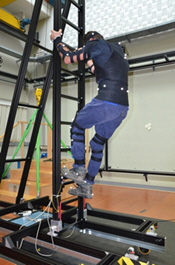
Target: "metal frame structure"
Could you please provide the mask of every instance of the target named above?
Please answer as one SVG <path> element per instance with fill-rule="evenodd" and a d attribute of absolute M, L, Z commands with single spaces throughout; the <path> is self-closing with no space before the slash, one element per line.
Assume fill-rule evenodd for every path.
<path fill-rule="evenodd" d="M 44 85 L 43 92 L 38 111 L 28 151 L 16 202 L 16 205 L 0 202 L 0 206 L 4 207 L 0 212 L 0 217 L 10 213 L 22 211 L 26 209 L 36 210 L 48 205 L 49 201 L 48 197 L 38 199 L 34 199 L 27 202 L 20 202 L 23 196 L 31 161 L 38 132 L 52 77 L 53 77 L 53 174 L 53 199 L 52 203 L 53 209 L 53 220 L 58 221 L 62 220 L 65 225 L 58 233 L 54 240 L 55 245 L 94 257 L 99 259 L 98 265 L 110 265 L 114 264 L 122 257 L 115 253 L 106 253 L 104 249 L 94 246 L 89 246 L 84 243 L 78 243 L 70 239 L 62 238 L 61 235 L 70 228 L 73 227 L 79 231 L 83 231 L 85 236 L 90 233 L 96 237 L 104 238 L 111 241 L 119 241 L 125 243 L 162 252 L 165 252 L 166 238 L 162 237 L 156 237 L 145 234 L 149 227 L 157 223 L 157 220 L 143 220 L 143 219 L 101 210 L 93 209 L 87 204 L 85 206 L 85 199 L 79 197 L 62 203 L 63 215 L 58 214 L 58 208 L 61 213 L 60 203 L 61 184 L 60 169 L 60 143 L 60 124 L 69 124 L 71 123 L 61 121 L 61 83 L 64 81 L 61 73 L 61 60 L 54 47 L 53 56 L 53 60 L 51 59 Z M 38 223 L 24 228 L 20 230 L 20 226 L 12 223 L 11 221 L 6 221 L 0 218 L 0 226 L 12 232 L 3 238 L 3 244 L 0 244 L 0 249 L 6 254 L 10 253 L 11 257 L 21 261 L 25 261 L 26 264 L 42 264 L 56 264 L 53 260 L 42 257 L 17 248 L 17 243 L 27 236 L 35 238 L 38 227 Z M 27 41 L 24 51 L 25 53 L 21 63 L 20 73 L 15 90 L 10 113 L 8 121 L 0 159 L 1 167 L 0 175 L 2 175 L 2 169 L 5 162 L 7 162 L 6 157 L 13 124 L 15 117 L 23 84 L 31 49 L 34 39 L 34 35 L 42 2 L 42 0 L 36 0 L 28 36 L 25 40 Z M 85 0 L 78 0 L 78 3 L 73 0 L 66 0 L 62 17 L 61 14 L 61 0 L 54 0 L 54 27 L 57 31 L 60 27 L 64 30 L 66 23 L 78 31 L 78 43 L 81 47 L 84 33 L 85 23 Z M 78 111 L 85 105 L 85 86 L 86 70 L 83 62 L 79 62 L 77 72 L 68 73 L 73 75 L 78 81 L 78 99 L 73 97 L 65 96 L 70 99 L 78 101 Z M 47 222 L 44 218 L 41 222 L 40 231 L 38 235 L 38 239 L 44 242 L 51 243 L 51 238 L 47 233 Z M 78 8 L 78 27 L 67 20 L 71 3 Z M 133 225 L 137 226 L 135 231 L 118 227 L 118 222 L 128 225 Z M 68 204 L 78 199 L 78 207 L 73 207 Z M 105 224 L 108 221 L 116 224 L 113 226 Z M 65 186 L 71 182 L 66 181 Z M 101 224 L 97 221 L 101 219 Z M 88 74 L 89 78 L 92 75 Z"/>
<path fill-rule="evenodd" d="M 62 215 L 62 219 L 65 225 L 63 229 L 58 232 L 58 236 L 54 237 L 54 245 L 62 248 L 93 257 L 99 260 L 98 265 L 103 264 L 118 264 L 113 262 L 118 260 L 122 257 L 117 252 L 118 250 L 116 246 L 116 252 L 106 254 L 107 250 L 100 246 L 100 244 L 94 246 L 93 243 L 87 244 L 86 241 L 86 235 L 89 235 L 106 240 L 106 246 L 110 241 L 128 244 L 160 252 L 165 252 L 166 238 L 148 235 L 146 232 L 153 224 L 157 225 L 157 220 L 146 220 L 144 219 L 102 210 L 93 209 L 87 204 L 83 211 L 83 219 L 77 220 L 76 215 L 79 207 L 70 206 L 69 203 L 77 199 L 73 199 L 62 203 L 63 214 Z M 36 253 L 30 253 L 23 248 L 19 249 L 18 247 L 24 237 L 25 242 L 28 242 L 28 237 L 35 239 L 38 228 L 38 222 L 29 226 L 23 227 L 21 230 L 19 224 L 13 222 L 13 220 L 6 221 L 2 218 L 0 221 L 0 226 L 11 231 L 8 235 L 3 237 L 3 244 L 0 244 L 0 250 L 3 250 L 3 254 L 7 256 L 10 252 L 10 257 L 25 263 L 26 264 L 40 264 L 41 260 L 43 264 L 55 264 L 54 259 L 42 257 Z M 4 206 L 4 208 L 0 210 L 0 217 L 11 213 L 23 211 L 27 209 L 33 211 L 47 205 L 49 201 L 49 197 L 46 197 L 35 199 L 16 205 L 5 205 L 0 203 L 0 206 Z M 40 230 L 38 237 L 42 244 L 51 244 L 51 237 L 48 233 L 48 220 L 43 219 L 41 223 Z M 84 239 L 81 243 L 76 241 L 74 238 L 64 238 L 64 232 L 72 227 L 80 233 L 78 237 L 82 236 Z M 135 230 L 128 228 L 130 224 L 136 226 Z M 126 228 L 121 228 L 118 223 L 126 224 Z M 106 221 L 112 222 L 106 225 Z"/>

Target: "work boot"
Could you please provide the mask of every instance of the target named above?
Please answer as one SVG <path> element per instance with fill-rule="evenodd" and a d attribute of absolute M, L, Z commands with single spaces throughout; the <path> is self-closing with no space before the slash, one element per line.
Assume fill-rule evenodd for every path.
<path fill-rule="evenodd" d="M 80 185 L 85 183 L 85 180 L 84 180 L 86 176 L 86 169 L 83 167 L 81 167 L 73 168 L 69 170 L 68 168 L 64 167 L 61 170 L 61 172 L 64 177 L 72 180 L 76 183 Z"/>
<path fill-rule="evenodd" d="M 68 192 L 70 194 L 75 196 L 79 196 L 85 198 L 91 199 L 93 195 L 92 192 L 92 185 L 85 182 L 85 184 L 79 185 L 78 186 L 78 187 L 74 189 L 74 188 L 71 187 Z"/>

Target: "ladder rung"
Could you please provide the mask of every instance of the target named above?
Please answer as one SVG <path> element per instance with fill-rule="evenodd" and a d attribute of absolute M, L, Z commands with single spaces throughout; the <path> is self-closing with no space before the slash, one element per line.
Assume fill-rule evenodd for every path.
<path fill-rule="evenodd" d="M 75 76 L 79 77 L 80 76 L 77 71 L 71 71 L 64 68 L 61 68 L 62 71 L 67 73 L 71 75 L 72 77 L 72 75 Z"/>
<path fill-rule="evenodd" d="M 20 158 L 18 159 L 8 159 L 4 161 L 8 163 L 13 162 L 26 161 L 28 160 L 25 158 Z"/>
<path fill-rule="evenodd" d="M 64 125 L 71 125 L 73 123 L 71 122 L 61 121 L 61 124 Z"/>
<path fill-rule="evenodd" d="M 62 79 L 61 82 L 64 83 L 70 82 L 74 81 L 74 82 L 78 80 L 78 78 L 77 78 L 73 77 L 75 78 Z"/>
<path fill-rule="evenodd" d="M 71 3 L 79 9 L 82 7 L 78 4 L 78 3 L 73 0 L 69 0 Z"/>
<path fill-rule="evenodd" d="M 39 109 L 39 106 L 26 104 L 20 103 L 17 105 L 29 108 L 32 108 Z"/>
<path fill-rule="evenodd" d="M 61 94 L 61 97 L 66 98 L 72 100 L 79 101 L 79 99 L 78 98 L 65 95 Z"/>
<path fill-rule="evenodd" d="M 71 148 L 62 148 L 60 149 L 62 153 L 63 152 L 71 151 Z"/>
<path fill-rule="evenodd" d="M 74 24 L 68 20 L 64 17 L 62 15 L 62 20 L 73 28 L 79 32 L 80 32 L 80 28 L 78 27 Z"/>

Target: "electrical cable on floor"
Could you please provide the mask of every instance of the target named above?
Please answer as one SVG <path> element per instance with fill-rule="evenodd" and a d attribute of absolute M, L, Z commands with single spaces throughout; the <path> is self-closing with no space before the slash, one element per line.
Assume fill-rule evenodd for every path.
<path fill-rule="evenodd" d="M 57 248 L 54 243 L 51 226 L 49 220 L 49 214 L 51 203 L 57 214 L 59 211 L 59 209 L 56 209 L 55 205 L 54 204 L 53 199 L 51 199 L 46 207 L 43 212 L 36 217 L 34 218 L 26 217 L 27 221 L 28 220 L 30 221 L 24 224 L 25 225 L 20 226 L 19 230 L 20 230 L 25 226 L 33 222 L 39 222 L 39 223 L 36 235 L 35 242 L 35 249 L 38 254 L 45 257 L 49 257 L 52 256 Z M 37 246 L 38 237 L 41 225 L 42 219 L 39 218 L 47 211 L 47 221 L 49 229 L 49 231 L 51 236 L 52 246 L 54 250 L 53 250 L 51 254 L 43 254 L 38 251 Z M 57 206 L 59 203 L 58 198 L 62 195 L 58 194 L 60 193 L 62 187 L 62 183 L 60 186 L 60 188 L 56 196 L 57 198 Z M 74 225 L 73 229 L 69 235 L 62 238 L 67 238 L 71 237 L 75 230 L 76 225 L 75 227 Z M 23 237 L 21 241 L 21 242 L 18 248 L 20 249 L 22 246 L 24 239 Z M 77 215 L 75 223 L 76 221 L 77 223 L 78 217 Z M 52 197 L 54 196 L 53 194 Z"/>
<path fill-rule="evenodd" d="M 37 247 L 37 241 L 39 232 L 41 225 L 42 219 L 38 221 L 39 217 L 41 217 L 47 210 L 47 220 L 49 228 L 49 231 L 51 231 L 51 227 L 49 221 L 49 214 L 50 206 L 52 202 L 52 200 L 50 200 L 47 206 L 42 213 L 38 215 L 38 216 L 34 218 L 30 218 L 29 222 L 25 223 L 25 225 L 23 225 L 18 229 L 20 230 L 25 226 L 33 222 L 39 222 L 39 224 L 36 235 L 35 242 L 35 248 L 38 254 L 45 256 L 45 254 L 42 254 L 38 252 Z M 53 248 L 55 248 L 54 242 L 53 240 L 53 236 L 51 232 L 51 239 Z M 21 248 L 24 240 L 24 238 L 23 238 L 19 246 L 20 247 L 16 246 L 20 249 Z M 53 250 L 53 253 L 49 255 L 46 256 L 52 256 L 54 252 Z"/>
<path fill-rule="evenodd" d="M 55 250 L 54 249 L 51 254 L 44 254 L 39 252 L 37 248 L 37 245 L 38 237 L 41 225 L 42 219 L 41 221 L 40 219 L 39 224 L 36 235 L 35 242 L 35 249 L 38 254 L 45 257 L 50 257 L 54 254 Z M 50 206 L 52 201 L 51 199 L 48 205 L 45 210 L 48 208 L 47 220 L 49 229 L 51 236 L 52 245 L 53 249 L 56 248 L 57 250 L 57 248 L 54 244 L 53 236 L 51 230 L 51 226 L 49 220 L 49 214 Z"/>
<path fill-rule="evenodd" d="M 63 235 L 62 238 L 67 239 L 65 238 L 70 238 L 73 234 L 75 230 L 75 226 L 76 227 L 74 224 L 72 232 L 68 235 L 64 237 Z M 77 215 L 75 222 L 77 222 L 78 218 L 78 217 Z M 71 228 L 73 226 L 68 227 Z"/>

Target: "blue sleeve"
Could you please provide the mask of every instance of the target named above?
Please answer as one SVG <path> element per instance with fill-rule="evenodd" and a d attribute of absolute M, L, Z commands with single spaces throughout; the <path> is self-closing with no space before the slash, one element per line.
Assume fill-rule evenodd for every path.
<path fill-rule="evenodd" d="M 85 47 L 85 52 L 88 56 L 88 58 L 93 60 L 93 61 L 99 65 L 103 66 L 108 60 L 112 53 L 112 49 L 111 48 L 106 41 L 102 40 L 94 40 L 92 41 L 88 41 Z"/>

